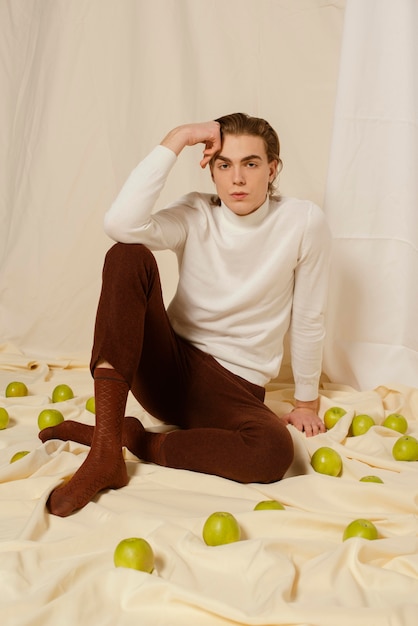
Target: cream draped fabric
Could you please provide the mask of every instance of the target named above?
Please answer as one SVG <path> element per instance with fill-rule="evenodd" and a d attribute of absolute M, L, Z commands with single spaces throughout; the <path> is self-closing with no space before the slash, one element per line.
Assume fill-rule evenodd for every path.
<path fill-rule="evenodd" d="M 55 384 L 69 383 L 76 397 L 57 406 L 66 418 L 94 424 L 94 416 L 85 409 L 85 403 L 92 393 L 92 382 L 87 369 L 52 366 L 17 355 L 0 372 L 0 390 L 11 380 L 19 379 L 27 383 L 30 395 L 20 399 L 3 399 L 13 421 L 0 435 L 0 611 L 2 623 L 8 626 L 140 625 L 193 626 L 259 625 L 362 626 L 415 626 L 418 606 L 418 463 L 394 461 L 391 450 L 399 434 L 381 426 L 384 416 L 394 411 L 403 412 L 409 423 L 409 434 L 418 437 L 418 390 L 405 387 L 382 387 L 361 393 L 347 386 L 327 384 L 321 391 L 321 415 L 330 406 L 343 406 L 347 412 L 335 428 L 310 440 L 289 426 L 295 445 L 295 460 L 285 479 L 276 483 L 243 485 L 213 476 L 144 464 L 125 452 L 130 482 L 124 489 L 104 492 L 80 511 L 65 519 L 46 514 L 45 503 L 50 491 L 78 469 L 89 449 L 82 445 L 52 440 L 41 446 L 38 437 L 37 416 L 42 409 L 53 406 L 50 398 Z M 152 546 L 157 563 L 153 575 L 113 566 L 113 552 L 121 538 L 144 537 Z M 205 519 L 216 510 L 233 513 L 243 532 L 239 543 L 208 548 L 201 537 Z M 315 473 L 310 464 L 311 454 L 321 446 L 331 446 L 342 456 L 343 474 L 336 478 Z M 345 526 L 358 517 L 369 519 L 378 527 L 378 540 L 342 539 Z M 280 415 L 290 409 L 293 388 L 277 383 L 269 386 L 266 403 Z M 363 436 L 347 437 L 352 415 L 365 412 L 373 416 L 377 424 Z M 146 427 L 161 431 L 161 426 L 129 397 L 127 413 L 141 418 Z M 282 501 L 285 511 L 252 511 L 256 503 L 267 498 Z M 360 477 L 372 474 L 380 476 L 384 484 L 359 482 Z M 10 465 L 10 457 L 20 449 L 30 453 Z"/>

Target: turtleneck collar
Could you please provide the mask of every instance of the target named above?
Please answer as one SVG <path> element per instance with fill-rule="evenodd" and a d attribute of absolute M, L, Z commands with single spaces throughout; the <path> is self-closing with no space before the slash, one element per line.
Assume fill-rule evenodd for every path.
<path fill-rule="evenodd" d="M 221 208 L 223 216 L 228 222 L 236 227 L 240 228 L 248 228 L 255 226 L 259 224 L 263 221 L 267 214 L 269 210 L 269 198 L 268 195 L 265 201 L 258 209 L 247 215 L 240 216 L 236 214 L 232 211 L 221 201 Z"/>

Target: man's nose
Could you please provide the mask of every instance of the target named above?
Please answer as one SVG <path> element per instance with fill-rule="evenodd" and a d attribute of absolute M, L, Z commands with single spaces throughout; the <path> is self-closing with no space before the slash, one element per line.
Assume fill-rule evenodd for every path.
<path fill-rule="evenodd" d="M 235 167 L 233 171 L 233 182 L 236 184 L 244 184 L 245 180 L 244 173 L 241 167 Z"/>

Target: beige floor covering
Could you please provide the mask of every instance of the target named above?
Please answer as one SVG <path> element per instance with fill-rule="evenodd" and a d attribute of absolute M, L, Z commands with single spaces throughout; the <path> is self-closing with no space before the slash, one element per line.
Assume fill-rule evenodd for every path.
<path fill-rule="evenodd" d="M 89 449 L 75 443 L 51 441 L 44 445 L 38 439 L 37 415 L 50 405 L 53 386 L 63 382 L 70 384 L 76 397 L 59 405 L 65 417 L 94 424 L 94 417 L 84 406 L 93 389 L 89 371 L 82 365 L 28 359 L 4 345 L 0 350 L 0 405 L 8 409 L 11 419 L 8 429 L 0 431 L 0 619 L 5 626 L 94 625 L 122 625 L 217 626 L 229 624 L 347 626 L 416 626 L 418 611 L 418 463 L 394 461 L 391 451 L 398 434 L 380 426 L 384 416 L 393 411 L 402 412 L 409 421 L 409 433 L 418 437 L 418 389 L 390 384 L 365 392 L 327 383 L 321 391 L 321 412 L 336 404 L 348 411 L 335 428 L 310 440 L 290 427 L 296 447 L 295 461 L 284 480 L 270 485 L 243 485 L 219 478 L 145 464 L 126 453 L 130 482 L 122 490 L 105 492 L 76 514 L 64 519 L 49 515 L 44 505 L 51 490 L 80 466 Z M 113 566 L 113 550 L 120 539 L 132 536 L 145 537 L 156 554 L 156 569 L 152 575 Z M 215 548 L 204 545 L 201 528 L 209 514 L 220 509 L 235 514 L 244 534 L 240 542 Z M 310 465 L 310 455 L 323 444 L 334 447 L 343 457 L 343 476 L 335 478 L 315 473 Z M 350 521 L 359 517 L 371 519 L 379 530 L 379 540 L 342 540 L 343 529 Z M 266 401 L 279 415 L 288 409 L 293 388 L 279 383 L 269 387 Z M 354 412 L 370 413 L 378 424 L 359 438 L 346 436 Z M 17 399 L 4 397 L 4 389 L 10 380 L 22 380 L 28 384 L 29 396 Z M 284 511 L 252 511 L 257 501 L 269 498 L 279 499 L 286 507 Z M 129 397 L 128 412 L 142 418 L 146 427 L 161 427 Z M 379 474 L 384 484 L 358 482 L 366 474 Z M 8 461 L 20 449 L 31 453 L 12 465 Z"/>

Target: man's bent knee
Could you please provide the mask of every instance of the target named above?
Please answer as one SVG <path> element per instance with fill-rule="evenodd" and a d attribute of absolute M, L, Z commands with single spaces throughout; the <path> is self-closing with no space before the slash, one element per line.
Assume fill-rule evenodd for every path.
<path fill-rule="evenodd" d="M 104 276 L 111 275 L 113 280 L 119 280 L 125 283 L 130 277 L 135 280 L 140 279 L 142 284 L 153 284 L 155 277 L 159 275 L 157 262 L 153 254 L 147 247 L 142 244 L 135 244 L 117 243 L 108 250 L 105 258 L 104 267 Z"/>
<path fill-rule="evenodd" d="M 138 259 L 142 259 L 147 262 L 156 263 L 155 258 L 151 251 L 144 244 L 128 243 L 117 242 L 106 252 L 106 262 L 112 261 L 111 262 L 117 261 L 122 262 L 125 260 Z"/>
<path fill-rule="evenodd" d="M 294 451 L 293 440 L 286 426 L 278 421 L 275 425 L 270 428 L 263 427 L 262 437 L 251 443 L 252 451 L 248 459 L 248 479 L 242 482 L 270 483 L 281 480 L 293 461 L 294 455 Z"/>

